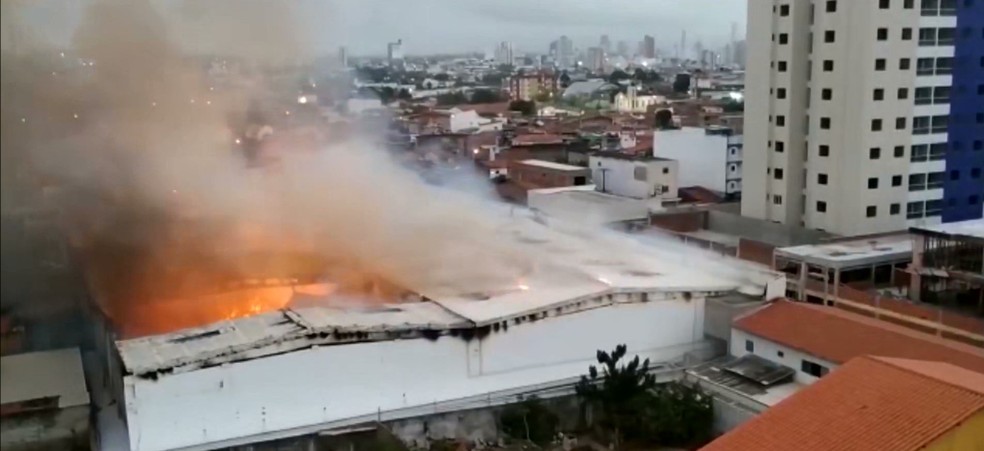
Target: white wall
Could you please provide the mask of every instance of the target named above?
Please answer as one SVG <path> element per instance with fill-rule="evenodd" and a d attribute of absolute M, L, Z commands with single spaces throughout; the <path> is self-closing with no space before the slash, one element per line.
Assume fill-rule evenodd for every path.
<path fill-rule="evenodd" d="M 810 384 L 820 379 L 802 371 L 802 361 L 805 359 L 826 367 L 831 371 L 840 365 L 835 363 L 813 356 L 748 333 L 733 328 L 731 333 L 730 354 L 739 357 L 749 353 L 746 349 L 746 340 L 751 340 L 754 344 L 754 353 L 760 357 L 796 370 L 795 381 L 802 384 Z M 781 350 L 783 356 L 778 356 Z"/>
<path fill-rule="evenodd" d="M 681 186 L 700 186 L 720 192 L 726 192 L 726 183 L 728 164 L 728 153 L 727 136 L 717 135 L 707 135 L 703 128 L 691 127 L 686 127 L 682 129 L 657 131 L 653 135 L 653 151 L 655 156 L 677 160 L 679 164 L 679 172 L 678 181 Z M 734 164 L 740 163 L 740 155 Z M 740 168 L 736 167 L 736 172 L 740 173 Z"/>
<path fill-rule="evenodd" d="M 652 198 L 657 186 L 661 186 L 663 190 L 662 198 L 678 198 L 678 162 L 671 160 L 663 160 L 641 161 L 607 157 L 591 156 L 589 160 L 589 166 L 592 171 L 592 178 L 595 185 L 604 188 L 604 192 L 621 196 L 643 199 Z M 635 180 L 635 167 L 646 167 L 647 175 L 646 180 Z"/>
<path fill-rule="evenodd" d="M 455 108 L 450 110 L 451 114 L 450 119 L 450 131 L 455 132 L 471 128 L 480 129 L 483 124 L 489 124 L 491 121 L 478 115 L 474 110 L 464 111 Z"/>
<path fill-rule="evenodd" d="M 703 338 L 703 298 L 687 300 L 652 300 L 646 303 L 618 304 L 517 324 L 510 322 L 508 329 L 469 341 L 445 335 L 434 341 L 422 338 L 321 347 L 166 376 L 154 380 L 125 377 L 126 408 L 131 448 L 135 451 L 159 450 L 207 444 L 225 440 L 310 426 L 400 408 L 431 405 L 435 403 L 510 388 L 555 381 L 584 374 L 598 349 L 612 349 L 618 344 L 626 343 L 630 354 L 651 358 L 654 362 L 674 360 L 690 349 L 692 343 Z"/>

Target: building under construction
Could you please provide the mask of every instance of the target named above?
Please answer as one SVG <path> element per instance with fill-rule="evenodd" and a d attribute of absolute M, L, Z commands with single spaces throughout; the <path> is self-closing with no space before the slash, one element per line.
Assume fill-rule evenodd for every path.
<path fill-rule="evenodd" d="M 910 295 L 914 299 L 937 304 L 972 310 L 979 315 L 984 315 L 984 219 L 973 220 L 930 226 L 911 227 L 910 231 L 914 237 L 912 272 Z"/>

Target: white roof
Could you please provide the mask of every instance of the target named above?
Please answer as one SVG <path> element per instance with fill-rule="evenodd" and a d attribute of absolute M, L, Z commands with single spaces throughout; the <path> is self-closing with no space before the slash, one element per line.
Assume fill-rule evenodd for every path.
<path fill-rule="evenodd" d="M 959 235 L 968 236 L 981 239 L 984 239 L 984 219 L 977 219 L 933 225 L 925 226 L 918 226 L 912 227 L 912 229 L 921 230 L 943 234 L 952 235 Z"/>
<path fill-rule="evenodd" d="M 86 386 L 81 357 L 78 347 L 58 350 L 37 352 L 0 357 L 0 403 L 4 404 L 20 402 L 49 397 L 58 397 L 58 408 L 89 405 L 89 396 Z"/>
<path fill-rule="evenodd" d="M 839 241 L 826 243 L 785 247 L 777 249 L 777 254 L 797 258 L 814 263 L 838 267 L 847 267 L 855 265 L 863 265 L 909 258 L 912 252 L 912 237 L 907 233 L 896 234 L 846 241 Z"/>
<path fill-rule="evenodd" d="M 535 166 L 557 170 L 570 171 L 587 171 L 589 168 L 578 166 L 533 159 L 521 160 L 521 163 L 526 165 Z"/>

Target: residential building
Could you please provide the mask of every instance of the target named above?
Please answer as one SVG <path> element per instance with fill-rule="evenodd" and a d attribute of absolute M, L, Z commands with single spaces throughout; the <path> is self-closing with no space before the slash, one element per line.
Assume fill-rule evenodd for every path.
<path fill-rule="evenodd" d="M 564 68 L 575 66 L 575 55 L 573 41 L 565 35 L 559 38 L 557 42 L 556 54 L 556 61 L 558 66 Z"/>
<path fill-rule="evenodd" d="M 590 70 L 596 72 L 602 72 L 605 68 L 605 53 L 603 49 L 599 47 L 590 47 L 587 52 L 587 61 L 585 61 L 585 67 Z"/>
<path fill-rule="evenodd" d="M 944 362 L 866 356 L 856 358 L 820 381 L 800 391 L 704 447 L 703 451 L 778 451 L 782 450 L 823 451 L 834 449 L 949 450 L 976 450 L 984 440 L 984 375 Z"/>
<path fill-rule="evenodd" d="M 612 52 L 611 41 L 608 35 L 602 35 L 600 39 L 599 46 L 605 54 Z"/>
<path fill-rule="evenodd" d="M 678 195 L 678 161 L 653 156 L 647 153 L 641 154 L 629 154 L 616 151 L 605 151 L 595 153 L 589 157 L 589 166 L 592 172 L 592 179 L 600 192 L 638 199 L 647 199 L 657 197 L 665 199 L 676 199 Z"/>
<path fill-rule="evenodd" d="M 399 66 L 403 64 L 403 58 L 402 39 L 398 39 L 396 42 L 392 42 L 387 44 L 387 61 L 389 66 L 392 67 Z"/>
<path fill-rule="evenodd" d="M 650 35 L 645 35 L 642 41 L 642 51 L 641 56 L 645 58 L 652 59 L 656 57 L 655 38 Z"/>
<path fill-rule="evenodd" d="M 962 307 L 984 317 L 984 219 L 979 219 L 938 225 L 911 228 L 910 232 L 914 237 L 912 260 L 912 275 L 909 293 L 913 299 L 943 304 L 953 307 Z M 980 332 L 984 335 L 984 325 Z"/>
<path fill-rule="evenodd" d="M 984 66 L 978 64 L 984 36 L 979 32 L 984 21 L 984 3 L 952 0 L 806 1 L 753 1 L 748 2 L 745 180 L 742 209 L 744 215 L 848 235 L 901 230 L 910 226 L 981 217 L 984 194 L 984 101 Z"/>
<path fill-rule="evenodd" d="M 621 56 L 626 57 L 630 56 L 629 53 L 630 52 L 628 43 L 623 40 L 619 40 L 617 46 L 617 54 Z"/>
<path fill-rule="evenodd" d="M 626 113 L 633 113 L 644 114 L 653 106 L 666 103 L 666 96 L 654 95 L 647 95 L 639 94 L 637 86 L 629 86 L 624 93 L 617 93 L 614 100 L 614 107 L 617 112 Z"/>
<path fill-rule="evenodd" d="M 584 167 L 534 159 L 511 161 L 508 167 L 508 173 L 510 178 L 522 184 L 526 184 L 540 188 L 552 188 L 587 185 L 590 178 L 590 170 Z"/>
<path fill-rule="evenodd" d="M 680 129 L 658 130 L 653 133 L 653 155 L 679 161 L 679 182 L 681 186 L 700 186 L 724 195 L 725 199 L 736 199 L 741 196 L 742 180 L 743 136 L 734 135 L 731 129 L 715 126 L 709 126 L 704 128 L 684 127 Z"/>
<path fill-rule="evenodd" d="M 496 49 L 494 58 L 497 65 L 513 65 L 514 60 L 513 47 L 511 42 L 504 41 L 500 42 Z"/>
<path fill-rule="evenodd" d="M 509 95 L 511 100 L 533 100 L 542 95 L 555 95 L 559 89 L 557 79 L 553 73 L 548 71 L 538 71 L 531 73 L 521 73 L 510 77 L 507 81 Z"/>

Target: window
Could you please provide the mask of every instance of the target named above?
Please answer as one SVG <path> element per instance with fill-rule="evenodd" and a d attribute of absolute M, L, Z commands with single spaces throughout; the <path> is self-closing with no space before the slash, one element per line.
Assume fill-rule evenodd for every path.
<path fill-rule="evenodd" d="M 827 185 L 828 183 L 828 175 L 823 173 L 818 173 L 817 178 L 817 183 L 820 185 Z"/>
<path fill-rule="evenodd" d="M 662 173 L 665 174 L 669 174 L 670 170 L 668 167 L 663 167 L 662 169 Z"/>
<path fill-rule="evenodd" d="M 785 99 L 786 97 L 786 89 L 784 88 L 778 88 L 776 92 L 776 97 L 779 99 Z"/>
<path fill-rule="evenodd" d="M 898 203 L 892 203 L 890 206 L 890 215 L 898 215 L 900 212 L 900 204 Z"/>
<path fill-rule="evenodd" d="M 984 141 L 980 140 L 974 140 L 972 146 L 973 150 L 978 151 L 984 149 Z"/>
<path fill-rule="evenodd" d="M 904 6 L 902 6 L 906 9 L 913 9 L 914 5 L 914 0 L 904 0 Z"/>
<path fill-rule="evenodd" d="M 911 64 L 911 60 L 908 58 L 901 58 L 899 61 L 899 70 L 910 70 Z"/>
<path fill-rule="evenodd" d="M 777 115 L 776 118 L 776 125 L 781 127 L 785 125 L 784 115 Z"/>
<path fill-rule="evenodd" d="M 980 178 L 981 174 L 981 168 L 972 168 L 970 172 L 971 176 L 971 178 L 975 179 Z"/>
<path fill-rule="evenodd" d="M 829 372 L 829 369 L 821 365 L 811 361 L 803 359 L 801 366 L 801 371 L 810 375 L 817 377 L 821 377 L 825 375 Z"/>
<path fill-rule="evenodd" d="M 926 185 L 927 189 L 933 189 L 942 188 L 945 180 L 945 173 L 941 171 L 927 174 L 927 181 Z"/>
<path fill-rule="evenodd" d="M 777 65 L 778 71 L 781 72 L 786 72 L 787 68 L 787 64 L 786 61 L 779 61 Z"/>
<path fill-rule="evenodd" d="M 829 146 L 827 145 L 819 145 L 818 148 L 818 153 L 820 157 L 828 157 L 829 155 Z"/>
<path fill-rule="evenodd" d="M 827 206 L 826 202 L 822 201 L 817 201 L 816 204 L 816 211 L 822 213 L 826 212 L 827 210 Z"/>
<path fill-rule="evenodd" d="M 958 170 L 951 170 L 950 173 L 950 180 L 959 180 L 960 176 L 960 171 Z"/>
<path fill-rule="evenodd" d="M 638 181 L 647 181 L 648 177 L 647 170 L 647 166 L 637 166 L 633 168 L 634 170 L 634 179 Z"/>
<path fill-rule="evenodd" d="M 832 90 L 829 88 L 823 88 L 821 91 L 821 96 L 822 100 L 831 100 L 832 98 Z"/>
<path fill-rule="evenodd" d="M 884 96 L 884 90 L 881 88 L 875 88 L 873 92 L 873 100 L 878 101 L 879 101 L 883 100 Z"/>
<path fill-rule="evenodd" d="M 880 148 L 870 148 L 869 151 L 869 159 L 875 160 L 880 158 Z"/>
<path fill-rule="evenodd" d="M 754 342 L 750 340 L 745 340 L 745 350 L 748 352 L 754 352 Z"/>
<path fill-rule="evenodd" d="M 778 180 L 782 180 L 783 178 L 784 173 L 783 169 L 779 168 L 775 168 L 773 171 L 774 179 Z"/>
<path fill-rule="evenodd" d="M 904 130 L 906 127 L 906 118 L 904 117 L 898 117 L 900 118 L 896 118 L 896 127 L 895 125 L 896 130 Z"/>
<path fill-rule="evenodd" d="M 826 3 L 826 12 L 830 13 L 835 12 L 836 12 L 837 6 L 837 2 L 834 0 L 828 0 Z"/>
<path fill-rule="evenodd" d="M 929 146 L 928 159 L 931 161 L 936 161 L 943 160 L 945 157 L 947 147 L 946 143 L 935 143 Z"/>
<path fill-rule="evenodd" d="M 888 29 L 886 28 L 878 28 L 876 34 L 877 40 L 880 41 L 884 41 L 888 39 Z"/>
<path fill-rule="evenodd" d="M 780 16 L 784 17 L 789 15 L 789 10 L 790 8 L 788 4 L 785 4 L 780 6 L 779 13 L 780 11 Z"/>
<path fill-rule="evenodd" d="M 926 189 L 926 174 L 909 174 L 909 191 L 921 191 Z"/>
<path fill-rule="evenodd" d="M 775 151 L 780 153 L 784 152 L 784 142 L 780 141 L 776 141 L 775 144 Z"/>
<path fill-rule="evenodd" d="M 868 189 L 877 189 L 878 187 L 878 178 L 876 177 L 872 177 L 867 179 L 867 185 Z"/>
<path fill-rule="evenodd" d="M 784 357 L 784 352 L 780 350 L 777 350 L 777 356 L 781 358 Z"/>
<path fill-rule="evenodd" d="M 786 45 L 788 42 L 788 34 L 786 33 L 780 33 L 779 36 L 779 44 L 782 45 Z"/>
<path fill-rule="evenodd" d="M 941 86 L 933 88 L 933 104 L 948 104 L 950 101 L 950 94 L 951 88 L 948 86 Z"/>
<path fill-rule="evenodd" d="M 875 60 L 875 70 L 878 71 L 884 71 L 886 67 L 886 60 L 883 58 L 879 58 Z"/>
<path fill-rule="evenodd" d="M 933 100 L 932 98 L 933 92 L 931 87 L 919 87 L 915 89 L 915 93 L 914 104 L 918 105 L 922 105 L 931 104 Z"/>
<path fill-rule="evenodd" d="M 907 28 L 902 28 L 901 35 L 901 39 L 904 40 L 911 40 L 912 38 L 912 28 L 905 27 Z"/>
<path fill-rule="evenodd" d="M 916 70 L 918 75 L 933 75 L 935 68 L 935 62 L 934 58 L 917 58 L 917 66 Z"/>
<path fill-rule="evenodd" d="M 937 34 L 937 28 L 920 28 L 919 33 L 919 46 L 933 46 L 936 44 Z"/>
<path fill-rule="evenodd" d="M 910 202 L 907 205 L 907 219 L 913 219 L 922 218 L 924 215 L 924 203 L 920 201 Z"/>
<path fill-rule="evenodd" d="M 975 205 L 979 203 L 980 201 L 979 197 L 976 195 L 972 195 L 968 197 L 968 204 L 971 205 Z"/>
<path fill-rule="evenodd" d="M 782 196 L 780 195 L 773 195 L 773 204 L 777 205 L 781 205 L 782 203 Z"/>
<path fill-rule="evenodd" d="M 867 206 L 866 209 L 866 217 L 872 218 L 877 216 L 877 207 L 875 206 Z"/>
<path fill-rule="evenodd" d="M 870 127 L 871 131 L 881 131 L 882 129 L 882 120 L 880 119 L 873 119 L 872 118 Z"/>
<path fill-rule="evenodd" d="M 893 175 L 891 181 L 891 185 L 894 187 L 903 185 L 902 184 L 902 175 Z"/>
<path fill-rule="evenodd" d="M 833 30 L 826 30 L 824 33 L 824 42 L 828 43 L 832 43 L 835 42 L 835 31 Z"/>
<path fill-rule="evenodd" d="M 893 156 L 896 158 L 903 158 L 905 153 L 904 146 L 896 146 L 894 147 Z"/>
<path fill-rule="evenodd" d="M 925 206 L 925 214 L 927 217 L 936 216 L 941 216 L 943 207 L 943 202 L 940 198 L 939 200 L 934 200 L 926 201 Z"/>
<path fill-rule="evenodd" d="M 828 117 L 821 117 L 820 120 L 820 128 L 826 130 L 830 129 L 830 118 Z"/>
<path fill-rule="evenodd" d="M 944 133 L 947 131 L 949 118 L 945 115 L 938 115 L 932 117 L 932 124 L 931 133 Z M 984 114 L 981 115 L 984 117 Z"/>
<path fill-rule="evenodd" d="M 897 92 L 897 98 L 900 100 L 909 98 L 908 97 L 908 89 L 906 88 L 899 88 Z"/>
<path fill-rule="evenodd" d="M 834 64 L 833 60 L 824 60 L 822 64 L 822 68 L 824 72 L 832 72 L 834 69 Z"/>
<path fill-rule="evenodd" d="M 882 9 L 889 9 L 890 5 L 890 0 L 879 0 L 879 8 Z"/>

